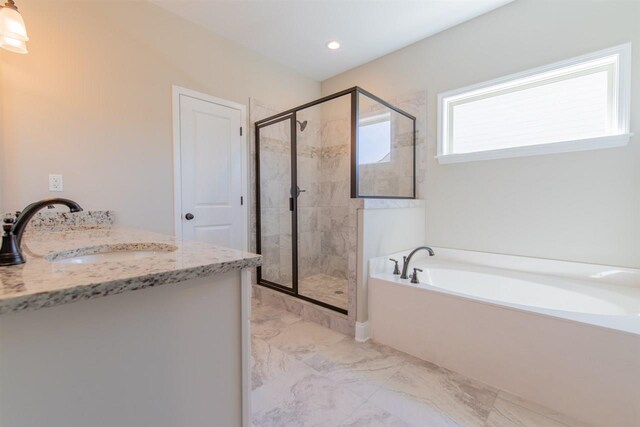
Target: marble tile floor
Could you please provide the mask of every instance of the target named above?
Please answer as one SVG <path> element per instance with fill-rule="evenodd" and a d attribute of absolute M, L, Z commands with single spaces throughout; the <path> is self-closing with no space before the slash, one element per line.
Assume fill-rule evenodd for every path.
<path fill-rule="evenodd" d="M 554 427 L 583 425 L 555 412 L 382 345 L 370 342 L 358 343 L 351 338 L 255 300 L 252 304 L 252 425 L 256 427 L 319 426 L 337 427 L 350 426 L 374 427 L 379 426 L 435 426 L 475 426 L 486 427 L 533 426 Z"/>
<path fill-rule="evenodd" d="M 327 303 L 339 308 L 348 309 L 348 283 L 346 278 L 340 278 L 324 274 L 316 274 L 301 279 L 298 286 L 298 290 L 299 294 Z M 288 284 L 289 288 L 292 285 Z"/>

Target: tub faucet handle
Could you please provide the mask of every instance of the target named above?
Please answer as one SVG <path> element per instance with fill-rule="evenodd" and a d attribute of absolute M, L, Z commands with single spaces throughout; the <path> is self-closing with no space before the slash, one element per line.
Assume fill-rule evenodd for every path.
<path fill-rule="evenodd" d="M 418 276 L 418 272 L 423 272 L 423 270 L 419 268 L 415 268 L 412 270 L 414 270 L 413 274 L 411 276 L 411 283 L 418 284 L 419 282 Z"/>
<path fill-rule="evenodd" d="M 399 264 L 398 266 L 398 261 L 394 259 L 390 259 L 388 260 L 395 263 L 393 273 L 393 275 L 400 275 Z"/>
<path fill-rule="evenodd" d="M 2 228 L 5 234 L 7 235 L 11 233 L 15 220 L 13 217 L 9 216 L 5 216 L 3 220 L 3 223 Z"/>

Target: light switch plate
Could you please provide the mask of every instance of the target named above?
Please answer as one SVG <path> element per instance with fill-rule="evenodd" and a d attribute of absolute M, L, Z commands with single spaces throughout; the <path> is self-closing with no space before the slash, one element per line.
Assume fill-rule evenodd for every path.
<path fill-rule="evenodd" d="M 59 192 L 63 191 L 63 175 L 57 174 L 50 174 L 49 177 L 49 191 L 52 191 Z"/>

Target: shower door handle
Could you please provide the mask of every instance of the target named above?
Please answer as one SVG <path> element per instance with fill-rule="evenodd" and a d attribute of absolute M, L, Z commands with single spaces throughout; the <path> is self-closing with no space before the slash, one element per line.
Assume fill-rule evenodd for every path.
<path fill-rule="evenodd" d="M 294 199 L 295 198 L 291 197 L 289 199 L 289 210 L 293 212 L 294 210 Z"/>

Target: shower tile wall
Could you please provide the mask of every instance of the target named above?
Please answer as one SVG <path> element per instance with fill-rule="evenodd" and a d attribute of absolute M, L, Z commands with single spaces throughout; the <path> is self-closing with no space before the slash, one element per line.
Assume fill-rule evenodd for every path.
<path fill-rule="evenodd" d="M 298 186 L 303 191 L 298 198 L 298 264 L 299 280 L 318 274 L 322 272 L 320 264 L 321 238 L 319 226 L 320 175 L 321 147 L 321 123 L 320 116 L 316 111 L 306 110 L 298 114 L 298 120 L 307 122 L 305 130 L 301 133 L 298 126 L 297 134 Z"/>
<path fill-rule="evenodd" d="M 347 276 L 348 210 L 350 195 L 350 120 L 348 116 L 327 120 L 322 127 L 322 149 L 320 165 L 320 205 L 321 255 L 320 261 L 322 269 L 326 274 L 346 280 Z"/>
<path fill-rule="evenodd" d="M 349 160 L 350 156 L 350 133 L 349 96 L 302 110 L 298 112 L 298 120 L 308 122 L 305 131 L 298 131 L 298 181 L 301 188 L 307 191 L 298 198 L 299 214 L 299 293 L 304 295 L 344 309 L 348 309 L 347 270 L 347 225 L 350 182 Z"/>

